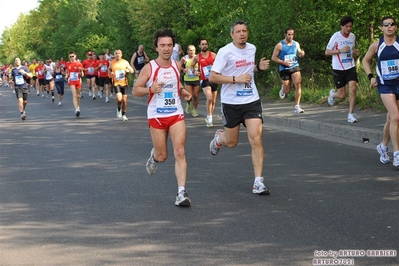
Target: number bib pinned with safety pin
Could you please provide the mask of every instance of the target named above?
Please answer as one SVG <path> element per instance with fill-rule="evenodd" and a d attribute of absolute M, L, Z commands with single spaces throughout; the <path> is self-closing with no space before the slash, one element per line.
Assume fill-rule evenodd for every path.
<path fill-rule="evenodd" d="M 385 60 L 380 62 L 381 64 L 381 71 L 382 79 L 385 80 L 391 80 L 399 78 L 399 59 L 395 59 L 391 60 Z"/>

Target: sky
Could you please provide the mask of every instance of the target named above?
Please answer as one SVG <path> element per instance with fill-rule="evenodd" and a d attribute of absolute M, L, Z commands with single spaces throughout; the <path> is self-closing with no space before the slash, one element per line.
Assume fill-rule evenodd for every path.
<path fill-rule="evenodd" d="M 39 5 L 39 4 L 37 0 L 20 0 L 16 1 L 12 0 L 0 0 L 0 38 L 6 26 L 10 28 L 17 20 L 20 13 L 28 14 L 30 10 L 36 9 Z"/>

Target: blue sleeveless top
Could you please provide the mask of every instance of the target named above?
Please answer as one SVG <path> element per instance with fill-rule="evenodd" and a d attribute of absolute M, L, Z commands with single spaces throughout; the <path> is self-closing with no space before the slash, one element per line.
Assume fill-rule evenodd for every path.
<path fill-rule="evenodd" d="M 282 49 L 279 55 L 279 58 L 284 61 L 289 60 L 293 61 L 292 62 L 291 66 L 289 67 L 281 65 L 279 67 L 279 71 L 291 69 L 295 67 L 298 67 L 299 65 L 297 57 L 297 44 L 294 40 L 292 46 L 288 46 L 284 41 L 284 40 L 279 41 L 282 43 Z"/>
<path fill-rule="evenodd" d="M 377 65 L 376 69 L 377 73 L 377 81 L 379 84 L 394 85 L 399 84 L 399 37 L 397 36 L 395 41 L 393 45 L 387 46 L 384 41 L 384 37 L 380 37 L 379 42 L 378 49 L 376 54 L 377 60 Z"/>

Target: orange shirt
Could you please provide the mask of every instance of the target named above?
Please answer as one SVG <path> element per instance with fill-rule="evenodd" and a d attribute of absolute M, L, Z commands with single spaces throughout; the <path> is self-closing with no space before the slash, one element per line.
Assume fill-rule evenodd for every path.
<path fill-rule="evenodd" d="M 126 68 L 127 70 L 130 66 L 129 62 L 124 59 L 121 59 L 118 61 L 114 60 L 112 60 L 110 69 L 113 74 L 112 79 L 113 77 L 114 86 L 126 86 L 128 85 L 126 73 Z"/>

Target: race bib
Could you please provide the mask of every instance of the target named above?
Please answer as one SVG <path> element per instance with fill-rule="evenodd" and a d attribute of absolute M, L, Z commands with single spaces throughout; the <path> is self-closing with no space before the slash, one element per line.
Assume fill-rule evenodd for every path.
<path fill-rule="evenodd" d="M 289 61 L 291 64 L 292 65 L 297 63 L 297 56 L 294 54 L 286 54 L 288 55 L 284 55 L 284 61 Z"/>
<path fill-rule="evenodd" d="M 236 96 L 241 96 L 239 97 L 246 96 L 252 96 L 253 94 L 253 90 L 251 86 L 251 82 L 243 84 L 240 84 L 242 83 L 236 84 Z"/>
<path fill-rule="evenodd" d="M 69 80 L 72 81 L 78 81 L 79 80 L 79 76 L 77 72 L 70 72 L 70 75 Z"/>
<path fill-rule="evenodd" d="M 209 65 L 204 67 L 203 66 L 203 71 L 205 78 L 206 78 L 208 79 L 210 75 L 211 67 L 213 66 Z"/>
<path fill-rule="evenodd" d="M 89 67 L 87 70 L 88 75 L 93 75 L 94 73 L 94 68 L 93 67 Z"/>
<path fill-rule="evenodd" d="M 391 80 L 399 78 L 399 59 L 394 59 L 392 60 L 387 60 L 381 61 L 381 71 L 382 79 L 385 80 Z"/>
<path fill-rule="evenodd" d="M 158 94 L 157 93 L 156 106 L 157 113 L 172 113 L 176 111 L 177 111 L 178 103 L 178 96 L 177 92 L 162 92 Z"/>
<path fill-rule="evenodd" d="M 101 72 L 107 72 L 107 66 L 105 65 L 104 64 L 101 68 Z"/>
<path fill-rule="evenodd" d="M 46 80 L 51 80 L 53 77 L 51 71 L 47 71 L 46 74 Z"/>
<path fill-rule="evenodd" d="M 56 80 L 60 80 L 64 77 L 60 74 L 58 74 L 55 76 Z"/>
<path fill-rule="evenodd" d="M 26 82 L 25 81 L 22 75 L 19 75 L 15 76 L 15 81 L 16 85 L 22 85 Z"/>
<path fill-rule="evenodd" d="M 137 60 L 138 64 L 143 64 L 144 62 L 144 57 L 142 56 L 140 57 L 138 57 Z"/>
<path fill-rule="evenodd" d="M 125 77 L 125 71 L 123 70 L 116 70 L 115 73 L 115 79 L 119 81 L 119 80 L 123 80 Z"/>

